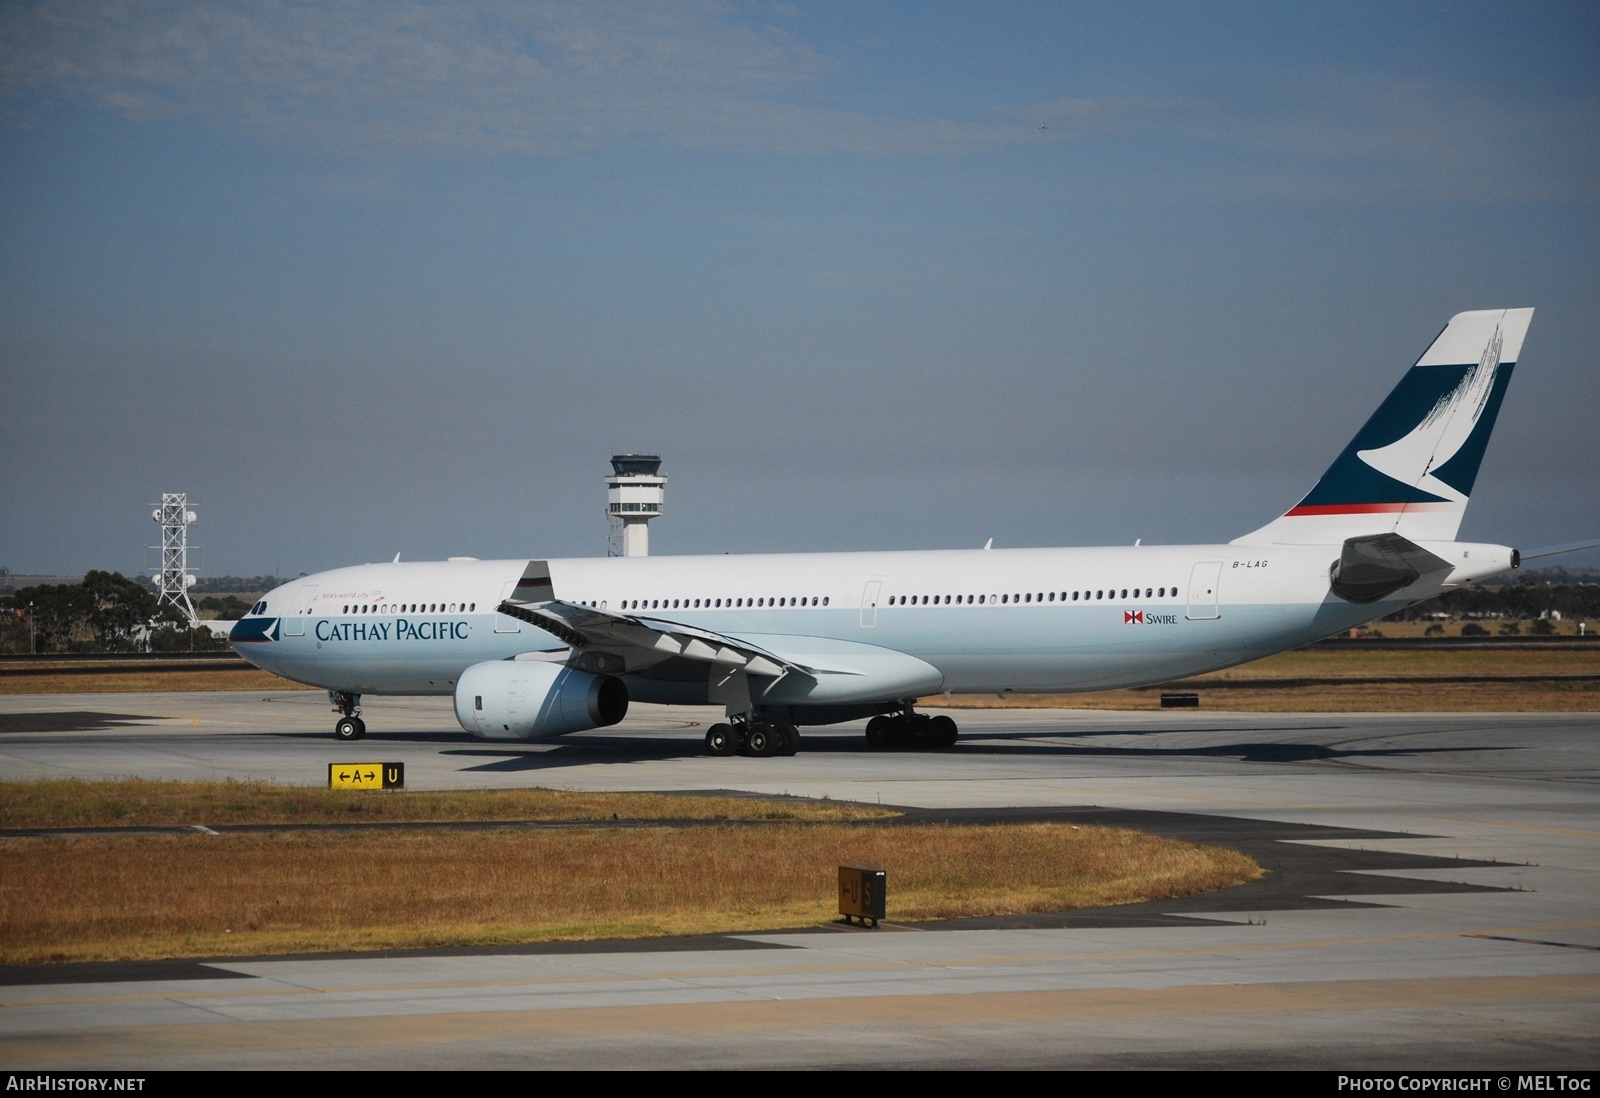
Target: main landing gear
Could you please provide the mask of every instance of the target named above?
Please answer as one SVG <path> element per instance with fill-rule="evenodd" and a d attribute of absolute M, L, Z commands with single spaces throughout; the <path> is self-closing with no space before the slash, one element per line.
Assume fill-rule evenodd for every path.
<path fill-rule="evenodd" d="M 801 742 L 800 732 L 794 724 L 755 722 L 737 716 L 729 723 L 718 723 L 709 728 L 705 738 L 707 753 L 718 758 L 738 754 L 756 757 L 793 756 L 798 752 Z"/>
<path fill-rule="evenodd" d="M 360 695 L 343 691 L 329 690 L 329 697 L 334 711 L 342 714 L 341 719 L 336 722 L 334 733 L 336 738 L 343 742 L 352 742 L 363 738 L 366 730 L 364 722 L 359 715 Z"/>
<path fill-rule="evenodd" d="M 865 733 L 869 747 L 874 750 L 910 749 L 923 750 L 941 750 L 953 747 L 958 737 L 958 727 L 950 717 L 944 715 L 932 716 L 914 713 L 908 707 L 903 713 L 878 715 L 867 722 Z"/>

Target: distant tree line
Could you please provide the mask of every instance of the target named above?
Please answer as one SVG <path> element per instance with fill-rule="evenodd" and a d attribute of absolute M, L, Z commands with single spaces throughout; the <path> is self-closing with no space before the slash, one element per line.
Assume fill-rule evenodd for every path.
<path fill-rule="evenodd" d="M 171 605 L 158 608 L 155 595 L 148 587 L 119 573 L 90 570 L 79 584 L 39 585 L 20 589 L 0 600 L 0 652 L 23 653 L 31 650 L 37 653 L 81 653 L 146 651 L 201 651 L 226 649 L 227 642 L 204 627 L 190 628 L 184 615 Z"/>
<path fill-rule="evenodd" d="M 196 604 L 197 610 L 215 613 L 218 618 L 228 620 L 236 620 L 246 614 L 252 604 L 230 594 L 222 597 L 208 596 L 200 599 Z"/>
<path fill-rule="evenodd" d="M 200 578 L 191 590 L 195 593 L 207 593 L 246 592 L 261 593 L 269 591 L 283 583 L 284 579 L 271 575 L 247 577 L 224 575 Z"/>
<path fill-rule="evenodd" d="M 1525 580 L 1493 586 L 1477 586 L 1460 588 L 1397 613 L 1386 620 L 1411 621 L 1442 613 L 1454 617 L 1490 616 L 1511 619 L 1538 619 L 1556 610 L 1563 618 L 1583 621 L 1600 619 L 1600 583 L 1555 583 L 1531 577 Z"/>

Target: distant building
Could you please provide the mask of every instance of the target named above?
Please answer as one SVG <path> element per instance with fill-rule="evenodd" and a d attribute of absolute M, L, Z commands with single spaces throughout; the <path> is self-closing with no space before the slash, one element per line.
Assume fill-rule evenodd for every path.
<path fill-rule="evenodd" d="M 609 525 L 608 556 L 648 556 L 648 523 L 663 513 L 664 489 L 667 479 L 659 474 L 661 459 L 659 455 L 630 453 L 612 455 L 611 462 L 613 473 L 607 477 L 607 512 Z"/>

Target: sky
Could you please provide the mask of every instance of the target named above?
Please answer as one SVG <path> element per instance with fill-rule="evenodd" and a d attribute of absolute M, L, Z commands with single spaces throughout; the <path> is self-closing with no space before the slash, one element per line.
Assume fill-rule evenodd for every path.
<path fill-rule="evenodd" d="M 1589 3 L 573 3 L 5 2 L 0 13 L 0 565 L 20 573 L 151 570 L 160 493 L 189 493 L 200 574 L 300 573 L 388 558 L 593 556 L 605 553 L 604 480 L 613 451 L 658 451 L 670 483 L 650 546 L 663 554 L 1227 541 L 1268 521 L 1301 497 L 1454 312 L 1529 305 L 1538 309 L 1460 536 L 1530 548 L 1600 534 L 1600 5 Z"/>

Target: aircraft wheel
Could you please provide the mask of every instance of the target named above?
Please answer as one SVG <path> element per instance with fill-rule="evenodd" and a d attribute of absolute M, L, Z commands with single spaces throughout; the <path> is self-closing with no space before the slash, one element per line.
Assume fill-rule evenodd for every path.
<path fill-rule="evenodd" d="M 801 745 L 801 736 L 799 730 L 795 725 L 786 723 L 774 726 L 782 733 L 783 742 L 776 754 L 783 757 L 791 757 L 797 754 Z"/>
<path fill-rule="evenodd" d="M 705 739 L 707 754 L 717 757 L 727 757 L 734 754 L 738 745 L 738 739 L 731 725 L 719 722 L 708 729 Z"/>
<path fill-rule="evenodd" d="M 748 751 L 750 755 L 762 758 L 772 757 L 781 747 L 782 735 L 769 724 L 752 724 L 747 736 Z"/>
<path fill-rule="evenodd" d="M 932 717 L 923 739 L 926 745 L 935 749 L 948 749 L 954 746 L 958 737 L 958 727 L 952 718 L 944 715 Z"/>
<path fill-rule="evenodd" d="M 877 750 L 884 750 L 891 746 L 893 723 L 892 719 L 883 715 L 879 715 L 870 719 L 866 725 L 865 734 L 870 749 Z"/>
<path fill-rule="evenodd" d="M 358 717 L 345 717 L 337 722 L 335 728 L 335 735 L 338 740 L 345 742 L 352 742 L 361 739 L 365 733 L 364 723 Z"/>
<path fill-rule="evenodd" d="M 910 718 L 898 717 L 890 719 L 889 730 L 889 746 L 896 749 L 901 749 L 919 746 L 921 741 L 920 733 L 926 718 L 916 717 Z"/>

